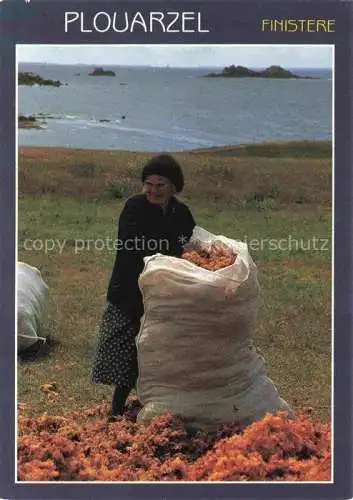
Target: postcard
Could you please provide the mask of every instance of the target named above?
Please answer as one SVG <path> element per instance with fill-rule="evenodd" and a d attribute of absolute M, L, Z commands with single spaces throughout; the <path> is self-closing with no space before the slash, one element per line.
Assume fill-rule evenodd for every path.
<path fill-rule="evenodd" d="M 89 2 L 4 0 L 0 3 L 1 61 L 1 242 L 2 410 L 0 497 L 17 498 L 222 498 L 351 498 L 352 334 L 352 213 L 351 118 L 349 58 L 351 49 L 351 2 L 183 2 Z"/>

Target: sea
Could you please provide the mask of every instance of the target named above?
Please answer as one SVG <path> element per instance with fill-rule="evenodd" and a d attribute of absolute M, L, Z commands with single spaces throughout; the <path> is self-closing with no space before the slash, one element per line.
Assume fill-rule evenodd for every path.
<path fill-rule="evenodd" d="M 94 66 L 80 65 L 59 65 L 36 63 L 20 63 L 18 70 L 36 73 L 42 77 L 62 81 L 62 87 L 19 85 L 18 90 L 18 114 L 42 116 L 43 122 L 42 129 L 18 129 L 18 146 L 47 146 L 81 148 L 126 150 L 136 152 L 173 152 L 220 146 L 246 144 L 277 140 L 326 140 L 332 138 L 332 69 L 311 69 L 285 68 L 301 76 L 312 76 L 316 79 L 216 78 L 205 78 L 206 73 L 223 70 L 220 68 L 128 67 L 104 65 L 104 69 L 114 70 L 117 76 L 89 76 Z"/>

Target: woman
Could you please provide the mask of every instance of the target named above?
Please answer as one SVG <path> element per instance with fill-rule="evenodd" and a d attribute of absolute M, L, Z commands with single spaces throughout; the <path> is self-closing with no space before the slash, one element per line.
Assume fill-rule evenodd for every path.
<path fill-rule="evenodd" d="M 93 368 L 93 382 L 116 385 L 113 395 L 111 413 L 113 417 L 123 414 L 126 400 L 131 390 L 135 386 L 138 374 L 137 355 L 135 339 L 140 327 L 140 320 L 143 313 L 143 304 L 142 297 L 138 284 L 138 278 L 144 267 L 144 257 L 158 253 L 177 257 L 181 257 L 184 244 L 189 240 L 195 226 L 195 221 L 188 207 L 176 199 L 174 195 L 182 191 L 184 184 L 183 172 L 177 161 L 169 154 L 161 154 L 151 159 L 143 168 L 141 178 L 143 187 L 142 193 L 131 197 L 126 202 L 120 215 L 118 227 L 117 252 L 107 294 L 107 303 L 102 320 L 98 345 Z"/>

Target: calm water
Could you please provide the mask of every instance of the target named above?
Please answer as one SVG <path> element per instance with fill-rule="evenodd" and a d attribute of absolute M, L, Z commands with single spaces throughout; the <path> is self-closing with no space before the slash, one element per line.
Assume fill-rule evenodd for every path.
<path fill-rule="evenodd" d="M 294 80 L 203 78 L 213 68 L 189 69 L 134 67 L 104 67 L 116 71 L 117 77 L 96 77 L 88 76 L 92 66 L 66 66 L 42 64 L 21 64 L 18 71 L 31 71 L 39 74 L 43 77 L 61 81 L 67 85 L 61 87 L 19 86 L 18 97 L 18 110 L 20 114 L 30 115 L 42 113 L 50 115 L 44 130 L 19 130 L 19 145 L 56 146 L 102 149 L 120 149 L 134 151 L 178 151 L 204 147 L 257 142 L 266 140 L 331 139 L 332 91 L 331 72 L 326 70 L 293 70 L 296 74 L 319 76 L 318 80 Z"/>

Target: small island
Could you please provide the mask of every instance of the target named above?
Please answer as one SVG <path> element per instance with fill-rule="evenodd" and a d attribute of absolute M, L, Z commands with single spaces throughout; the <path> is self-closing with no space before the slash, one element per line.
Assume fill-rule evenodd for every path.
<path fill-rule="evenodd" d="M 47 79 L 43 79 L 40 75 L 30 72 L 19 72 L 18 77 L 18 84 L 21 85 L 27 85 L 31 86 L 36 84 L 40 85 L 51 86 L 59 87 L 63 84 L 60 81 L 56 80 Z"/>
<path fill-rule="evenodd" d="M 203 75 L 206 77 L 228 77 L 243 78 L 247 77 L 256 78 L 279 78 L 286 79 L 290 78 L 299 79 L 314 79 L 314 77 L 308 76 L 300 76 L 293 73 L 278 66 L 271 66 L 262 71 L 258 71 L 252 70 L 243 66 L 239 66 L 231 65 L 232 66 L 225 67 L 222 72 L 214 72 Z"/>
<path fill-rule="evenodd" d="M 89 73 L 89 76 L 116 76 L 116 74 L 114 71 L 110 70 L 104 70 L 103 68 L 99 67 L 93 69 L 93 71 Z"/>

